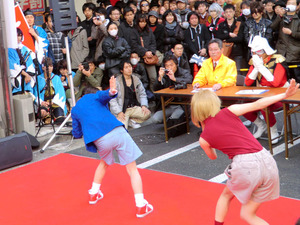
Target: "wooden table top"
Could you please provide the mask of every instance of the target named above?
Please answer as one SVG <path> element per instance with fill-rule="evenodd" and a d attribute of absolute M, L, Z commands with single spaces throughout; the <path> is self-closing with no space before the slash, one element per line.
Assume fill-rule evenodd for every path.
<path fill-rule="evenodd" d="M 265 87 L 243 86 L 232 86 L 234 87 L 229 87 L 223 88 L 217 91 L 216 90 L 216 94 L 222 99 L 235 100 L 256 100 L 261 98 L 283 93 L 286 91 L 286 88 L 279 88 Z M 155 94 L 168 97 L 192 97 L 194 93 L 192 93 L 193 88 L 191 84 L 188 84 L 188 85 L 187 89 L 184 89 L 174 90 L 174 88 L 167 88 L 154 92 Z M 253 94 L 249 95 L 243 94 L 236 94 L 238 91 L 243 90 L 253 90 L 260 89 L 264 89 L 269 90 L 261 94 Z M 283 102 L 296 103 L 300 104 L 300 88 L 295 95 L 286 99 L 283 100 Z M 204 88 L 208 88 L 208 86 L 204 86 Z"/>

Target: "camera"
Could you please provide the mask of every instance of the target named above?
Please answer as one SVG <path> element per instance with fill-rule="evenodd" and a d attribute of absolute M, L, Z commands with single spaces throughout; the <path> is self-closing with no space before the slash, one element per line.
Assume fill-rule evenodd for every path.
<path fill-rule="evenodd" d="M 184 82 L 182 83 L 175 84 L 174 89 L 174 90 L 183 89 L 187 89 L 187 84 Z"/>
<path fill-rule="evenodd" d="M 100 20 L 100 16 L 96 16 L 97 20 Z"/>
<path fill-rule="evenodd" d="M 169 71 L 168 69 L 164 69 L 164 71 L 166 74 L 170 72 Z"/>
<path fill-rule="evenodd" d="M 90 67 L 89 69 L 89 63 L 87 62 L 83 62 L 82 64 L 84 68 L 84 70 L 89 71 Z"/>

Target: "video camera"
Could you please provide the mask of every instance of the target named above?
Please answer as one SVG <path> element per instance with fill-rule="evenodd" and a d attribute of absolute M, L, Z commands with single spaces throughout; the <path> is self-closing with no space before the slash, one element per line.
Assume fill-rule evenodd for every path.
<path fill-rule="evenodd" d="M 176 84 L 175 83 L 174 90 L 183 89 L 187 89 L 187 84 L 184 82 Z"/>

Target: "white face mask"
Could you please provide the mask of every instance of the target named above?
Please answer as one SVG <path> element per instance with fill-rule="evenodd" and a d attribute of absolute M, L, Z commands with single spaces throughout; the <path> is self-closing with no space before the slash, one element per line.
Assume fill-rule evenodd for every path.
<path fill-rule="evenodd" d="M 105 20 L 105 16 L 104 15 L 100 15 L 100 17 L 99 15 L 100 21 L 104 21 Z"/>
<path fill-rule="evenodd" d="M 103 64 L 99 64 L 99 68 L 102 70 L 105 70 L 105 63 L 101 63 Z"/>
<path fill-rule="evenodd" d="M 295 12 L 296 10 L 296 6 L 294 5 L 286 5 L 286 9 L 290 12 Z"/>
<path fill-rule="evenodd" d="M 134 58 L 131 58 L 130 61 L 132 65 L 137 65 L 138 63 L 138 59 Z"/>
<path fill-rule="evenodd" d="M 242 14 L 246 16 L 250 15 L 251 12 L 250 9 L 243 9 L 242 12 Z"/>
<path fill-rule="evenodd" d="M 114 30 L 116 29 L 108 31 L 110 35 L 114 37 L 117 36 L 118 32 L 118 30 Z"/>

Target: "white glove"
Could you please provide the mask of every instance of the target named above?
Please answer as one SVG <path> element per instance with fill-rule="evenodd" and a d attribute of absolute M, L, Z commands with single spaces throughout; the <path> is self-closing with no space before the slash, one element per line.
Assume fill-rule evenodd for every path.
<path fill-rule="evenodd" d="M 257 55 L 254 55 L 252 56 L 253 66 L 257 68 L 258 67 L 262 65 L 263 65 L 263 61 L 262 58 Z"/>
<path fill-rule="evenodd" d="M 262 75 L 263 76 L 264 76 L 267 81 L 272 82 L 274 79 L 274 77 L 272 73 L 264 66 L 260 66 L 258 69 L 258 70 Z"/>
<path fill-rule="evenodd" d="M 264 65 L 262 58 L 257 55 L 253 55 L 252 59 L 253 61 L 254 69 L 257 69 L 258 71 L 259 72 L 264 76 L 266 80 L 270 82 L 274 80 L 274 76 L 273 75 Z"/>
<path fill-rule="evenodd" d="M 249 79 L 254 80 L 256 79 L 258 74 L 258 70 L 254 67 L 250 74 L 248 76 Z"/>

